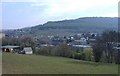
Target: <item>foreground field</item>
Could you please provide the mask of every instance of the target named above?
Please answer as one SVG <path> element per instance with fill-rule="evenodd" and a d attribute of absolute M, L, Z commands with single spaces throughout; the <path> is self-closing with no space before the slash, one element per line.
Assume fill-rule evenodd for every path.
<path fill-rule="evenodd" d="M 82 61 L 78 60 L 70 59 L 71 58 L 55 57 L 46 56 L 36 55 L 25 55 L 15 54 L 7 53 L 3 53 L 3 69 L 2 67 L 3 71 L 3 74 L 117 74 L 118 72 L 118 65 L 114 64 L 106 64 L 89 62 Z"/>
<path fill-rule="evenodd" d="M 0 49 L 0 76 L 2 73 L 2 53 Z"/>

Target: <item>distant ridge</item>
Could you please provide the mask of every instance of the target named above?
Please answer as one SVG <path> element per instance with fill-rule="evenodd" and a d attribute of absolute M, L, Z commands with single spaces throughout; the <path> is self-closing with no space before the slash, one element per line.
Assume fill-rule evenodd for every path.
<path fill-rule="evenodd" d="M 24 34 L 29 35 L 35 36 L 46 35 L 46 36 L 49 35 L 60 35 L 64 36 L 65 35 L 69 35 L 78 33 L 83 32 L 95 32 L 100 33 L 106 30 L 117 30 L 118 24 L 118 18 L 116 17 L 85 17 L 81 18 L 68 20 L 54 21 L 49 21 L 46 23 L 42 25 L 40 24 L 41 25 L 32 26 L 34 27 L 25 28 L 17 30 L 14 30 L 10 32 L 11 31 L 7 32 L 4 32 L 8 34 L 10 33 L 16 35 Z"/>

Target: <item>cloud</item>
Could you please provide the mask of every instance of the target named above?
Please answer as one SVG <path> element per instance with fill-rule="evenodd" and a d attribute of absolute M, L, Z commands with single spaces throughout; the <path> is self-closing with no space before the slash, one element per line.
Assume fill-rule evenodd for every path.
<path fill-rule="evenodd" d="M 77 13 L 84 12 L 90 9 L 99 8 L 97 9 L 101 8 L 104 9 L 104 7 L 111 7 L 111 6 L 115 8 L 115 10 L 118 6 L 118 0 L 107 0 L 101 1 L 103 0 L 73 0 L 75 1 L 71 0 L 30 0 L 34 2 L 32 5 L 33 6 L 39 6 L 37 7 L 45 5 L 48 7 L 45 9 L 45 14 L 49 16 L 54 16 L 52 15 L 57 16 L 59 16 L 71 13 L 71 14 L 75 13 L 73 14 Z"/>
<path fill-rule="evenodd" d="M 48 21 L 69 19 L 73 19 L 81 17 L 91 17 L 95 16 L 100 17 L 117 17 L 118 15 L 118 1 L 120 0 L 2 0 L 2 2 L 8 2 L 7 7 L 11 7 L 9 3 L 10 2 L 12 2 L 12 6 L 16 8 L 6 9 L 4 9 L 9 11 L 5 13 L 7 16 L 5 16 L 5 21 L 6 25 L 4 26 L 11 25 L 15 25 L 19 24 L 25 26 L 40 24 L 42 24 Z M 13 12 L 19 14 L 18 16 L 15 16 L 17 15 L 9 12 Z M 10 23 L 6 22 L 7 19 Z M 14 3 L 15 1 L 16 3 L 16 4 Z M 12 20 L 11 18 L 12 15 Z M 19 6 L 20 4 L 20 8 Z M 13 20 L 13 24 L 12 22 Z M 19 3 L 20 2 L 22 3 Z M 18 19 L 20 20 L 17 20 Z"/>
<path fill-rule="evenodd" d="M 95 8 L 99 9 L 101 9 L 99 8 L 104 9 L 104 7 L 111 7 L 111 6 L 115 8 L 117 13 L 118 1 L 120 0 L 103 0 L 105 1 L 101 0 L 1 0 L 4 2 L 32 2 L 31 5 L 33 7 L 47 6 L 46 7 L 44 13 L 45 15 L 52 16 L 60 16 L 64 15 L 69 14 L 69 13 L 74 14 L 82 12 L 86 12 L 88 10 L 95 9 Z"/>

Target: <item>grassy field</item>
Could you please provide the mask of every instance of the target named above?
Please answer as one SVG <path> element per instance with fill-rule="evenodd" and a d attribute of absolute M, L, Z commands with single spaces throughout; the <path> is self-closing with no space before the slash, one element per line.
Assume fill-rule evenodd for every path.
<path fill-rule="evenodd" d="M 82 61 L 68 58 L 58 57 L 45 56 L 37 55 L 25 55 L 15 54 L 7 53 L 3 53 L 3 62 L 2 66 L 3 64 L 2 70 L 3 68 L 3 74 L 117 74 L 118 72 L 118 65 L 114 64 L 108 64 L 98 63 Z"/>
<path fill-rule="evenodd" d="M 0 49 L 0 76 L 2 73 L 2 53 Z"/>

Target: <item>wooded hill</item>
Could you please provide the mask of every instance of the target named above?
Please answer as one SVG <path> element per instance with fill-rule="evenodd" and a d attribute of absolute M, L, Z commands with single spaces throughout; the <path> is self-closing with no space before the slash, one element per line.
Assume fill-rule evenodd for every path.
<path fill-rule="evenodd" d="M 117 30 L 118 26 L 118 18 L 116 17 L 83 17 L 85 18 L 81 18 L 69 20 L 55 21 L 49 21 L 46 23 L 42 25 L 37 25 L 32 27 L 19 29 L 10 31 L 7 31 L 4 33 L 16 35 L 21 35 L 25 34 L 34 36 L 47 35 L 45 36 L 52 35 L 60 35 L 62 36 L 67 35 L 71 35 L 76 34 L 82 32 L 89 32 L 100 33 L 106 30 Z"/>

